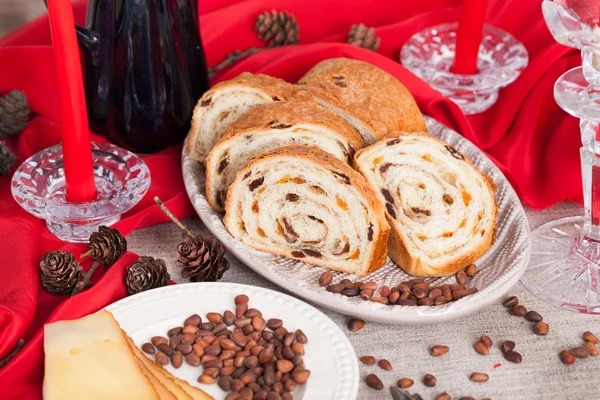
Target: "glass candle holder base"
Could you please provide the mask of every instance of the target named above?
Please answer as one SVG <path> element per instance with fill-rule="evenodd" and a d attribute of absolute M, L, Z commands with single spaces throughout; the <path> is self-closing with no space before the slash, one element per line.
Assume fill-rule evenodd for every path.
<path fill-rule="evenodd" d="M 487 110 L 493 106 L 497 100 L 499 92 L 497 89 L 485 90 L 473 90 L 475 91 L 461 90 L 456 91 L 438 88 L 438 91 L 450 99 L 459 106 L 465 115 L 471 115 L 481 113 Z"/>
<path fill-rule="evenodd" d="M 506 32 L 494 27 L 485 25 L 481 44 L 479 49 L 477 74 L 457 74 L 450 71 L 454 58 L 455 52 L 457 23 L 445 23 L 428 28 L 413 35 L 404 45 L 401 50 L 400 59 L 405 67 L 428 83 L 435 89 L 456 103 L 466 115 L 476 114 L 487 110 L 497 101 L 499 90 L 516 80 L 528 63 L 528 54 L 526 48 L 515 38 Z"/>
<path fill-rule="evenodd" d="M 11 182 L 12 194 L 18 204 L 31 214 L 45 220 L 50 231 L 63 241 L 72 242 L 88 242 L 91 233 L 97 231 L 100 225 L 111 225 L 117 222 L 122 214 L 138 203 L 147 192 L 150 186 L 150 172 L 144 161 L 135 154 L 117 146 L 107 143 L 91 143 L 97 197 L 94 201 L 75 203 L 66 201 L 62 146 L 56 145 L 39 152 L 28 159 L 16 170 Z"/>
<path fill-rule="evenodd" d="M 100 226 L 111 226 L 121 219 L 121 215 L 116 215 L 116 216 L 98 221 L 88 222 L 87 221 L 83 224 L 59 222 L 48 220 L 46 220 L 46 224 L 51 233 L 52 233 L 63 241 L 70 242 L 88 243 L 91 234 L 98 231 Z"/>
<path fill-rule="evenodd" d="M 600 314 L 600 286 L 599 275 L 600 251 L 600 241 L 585 237 L 581 232 L 585 222 L 585 217 L 570 217 L 544 224 L 532 232 L 533 249 L 531 263 L 521 280 L 524 285 L 534 294 L 549 303 L 561 308 L 587 314 Z"/>

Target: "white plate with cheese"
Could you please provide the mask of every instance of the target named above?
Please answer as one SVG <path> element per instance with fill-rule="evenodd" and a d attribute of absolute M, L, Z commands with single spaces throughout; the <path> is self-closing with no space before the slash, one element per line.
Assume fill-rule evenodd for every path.
<path fill-rule="evenodd" d="M 294 399 L 351 400 L 356 398 L 359 384 L 359 373 L 357 357 L 349 341 L 339 327 L 323 313 L 311 306 L 293 297 L 267 289 L 245 285 L 226 283 L 190 283 L 159 288 L 128 297 L 107 307 L 124 330 L 133 340 L 139 348 L 154 336 L 165 335 L 170 328 L 181 325 L 186 318 L 193 314 L 198 314 L 203 317 L 209 312 L 217 312 L 222 313 L 226 310 L 235 310 L 234 297 L 239 294 L 246 294 L 250 299 L 249 306 L 260 310 L 266 318 L 278 318 L 283 320 L 286 328 L 290 330 L 302 329 L 308 338 L 304 358 L 305 367 L 312 372 L 306 385 L 299 385 L 293 393 Z M 215 384 L 207 385 L 196 382 L 202 371 L 202 367 L 190 367 L 184 362 L 182 367 L 176 369 L 169 365 L 165 368 L 174 375 L 200 388 L 218 400 L 225 399 L 226 393 Z"/>

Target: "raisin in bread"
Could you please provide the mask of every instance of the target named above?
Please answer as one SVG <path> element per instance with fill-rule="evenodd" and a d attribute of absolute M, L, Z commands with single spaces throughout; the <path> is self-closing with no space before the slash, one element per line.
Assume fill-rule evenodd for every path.
<path fill-rule="evenodd" d="M 258 106 L 233 123 L 223 137 L 214 147 L 206 160 L 206 196 L 209 203 L 215 210 L 222 212 L 228 188 L 235 178 L 238 171 L 245 167 L 250 160 L 259 155 L 278 148 L 293 145 L 316 146 L 342 160 L 351 164 L 356 149 L 363 148 L 363 142 L 359 134 L 339 116 L 312 100 L 302 101 L 279 102 Z"/>
<path fill-rule="evenodd" d="M 235 78 L 219 83 L 204 94 L 197 104 L 193 114 L 190 133 L 187 144 L 187 150 L 190 156 L 196 161 L 203 162 L 214 145 L 221 137 L 229 126 L 241 116 L 258 105 L 286 100 L 293 94 L 293 85 L 280 79 L 260 74 L 253 74 L 245 72 Z"/>
<path fill-rule="evenodd" d="M 427 131 L 423 117 L 412 95 L 400 81 L 390 74 L 383 70 L 366 62 L 344 58 L 335 58 L 321 61 L 299 80 L 295 96 L 312 96 L 320 103 L 336 112 L 359 131 L 366 145 L 372 144 L 392 131 Z"/>
<path fill-rule="evenodd" d="M 417 276 L 446 276 L 454 273 L 480 258 L 491 246 L 495 238 L 497 213 L 498 214 L 493 182 L 453 147 L 425 133 L 397 133 L 389 135 L 381 141 L 358 152 L 355 157 L 355 166 L 376 192 L 385 206 L 391 229 L 389 248 L 389 257 L 408 273 Z"/>
<path fill-rule="evenodd" d="M 260 250 L 336 270 L 363 276 L 375 271 L 385 264 L 387 257 L 387 244 L 389 229 L 383 207 L 363 177 L 345 163 L 316 147 L 289 146 L 264 154 L 256 158 L 240 171 L 228 191 L 224 222 L 231 235 L 246 244 Z"/>

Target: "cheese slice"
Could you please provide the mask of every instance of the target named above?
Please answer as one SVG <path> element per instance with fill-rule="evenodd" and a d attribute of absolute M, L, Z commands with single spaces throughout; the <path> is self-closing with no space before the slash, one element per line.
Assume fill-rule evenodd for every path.
<path fill-rule="evenodd" d="M 160 400 L 159 395 L 148 378 L 144 374 L 118 324 L 110 312 L 103 311 L 75 320 L 53 322 L 44 326 L 45 372 L 43 394 L 45 400 L 71 400 L 75 399 L 98 400 Z"/>
<path fill-rule="evenodd" d="M 142 352 L 135 344 L 131 338 L 127 338 L 129 345 L 139 362 L 141 362 L 148 371 L 163 385 L 171 392 L 175 395 L 178 400 L 193 400 L 192 396 L 187 394 L 181 387 L 176 384 L 175 379 L 170 373 L 160 366 L 156 364 L 147 357 Z"/>
<path fill-rule="evenodd" d="M 174 377 L 176 384 L 180 387 L 189 395 L 195 400 L 214 400 L 214 398 L 195 386 L 190 385 L 187 381 Z M 171 375 L 169 372 L 163 369 L 164 372 Z"/>
<path fill-rule="evenodd" d="M 158 395 L 160 400 L 180 400 L 164 385 L 160 381 L 148 368 L 146 368 L 141 360 L 136 359 L 139 365 L 141 370 L 151 383 Z"/>
<path fill-rule="evenodd" d="M 162 367 L 156 364 L 147 357 L 135 344 L 129 337 L 128 342 L 134 354 L 153 375 L 174 394 L 176 395 L 178 400 L 214 400 L 214 398 L 195 386 L 190 385 L 187 381 L 178 378 Z"/>

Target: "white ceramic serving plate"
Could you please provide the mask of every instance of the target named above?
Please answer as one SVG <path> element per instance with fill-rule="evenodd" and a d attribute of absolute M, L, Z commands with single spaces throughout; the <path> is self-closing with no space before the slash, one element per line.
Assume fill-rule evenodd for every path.
<path fill-rule="evenodd" d="M 498 231 L 495 245 L 476 263 L 479 273 L 466 285 L 480 289 L 475 294 L 441 306 L 390 306 L 365 301 L 358 297 L 351 298 L 328 292 L 318 285 L 318 279 L 324 268 L 312 266 L 302 262 L 257 251 L 235 239 L 229 234 L 222 221 L 222 215 L 212 210 L 205 198 L 205 175 L 203 167 L 188 157 L 184 150 L 182 157 L 183 177 L 190 200 L 201 219 L 208 228 L 233 255 L 265 278 L 297 295 L 329 309 L 345 314 L 377 322 L 400 324 L 426 324 L 443 322 L 471 314 L 498 300 L 520 279 L 529 262 L 531 253 L 530 231 L 526 215 L 517 195 L 503 174 L 477 147 L 457 133 L 427 116 L 426 121 L 430 133 L 455 147 L 467 157 L 482 171 L 492 178 L 498 188 L 496 193 L 499 208 Z M 412 278 L 389 260 L 386 265 L 368 277 L 359 277 L 338 272 L 334 272 L 334 283 L 344 278 L 366 281 L 371 279 L 382 285 L 394 286 Z M 431 278 L 425 279 L 432 284 L 455 283 L 455 277 Z"/>
<path fill-rule="evenodd" d="M 339 327 L 319 310 L 293 297 L 267 289 L 246 285 L 227 283 L 190 283 L 164 287 L 144 292 L 121 300 L 107 307 L 113 314 L 121 326 L 139 347 L 154 336 L 165 335 L 170 328 L 181 325 L 186 318 L 196 313 L 204 318 L 208 312 L 223 312 L 228 309 L 235 311 L 234 297 L 239 294 L 247 294 L 250 299 L 250 307 L 259 309 L 265 318 L 278 318 L 284 320 L 284 325 L 290 332 L 301 328 L 308 338 L 308 342 L 305 346 L 304 366 L 312 372 L 306 385 L 299 385 L 293 393 L 294 399 L 345 400 L 354 400 L 358 394 L 359 372 L 357 358 L 351 344 Z M 207 385 L 198 383 L 197 379 L 201 373 L 201 368 L 188 367 L 185 363 L 180 369 L 174 369 L 170 364 L 167 368 L 170 372 L 207 392 L 217 400 L 223 400 L 227 394 L 215 384 Z"/>

